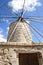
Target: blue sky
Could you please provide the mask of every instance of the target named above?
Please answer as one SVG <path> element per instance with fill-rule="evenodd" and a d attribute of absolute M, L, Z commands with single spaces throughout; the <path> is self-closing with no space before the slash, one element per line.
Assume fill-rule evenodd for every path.
<path fill-rule="evenodd" d="M 14 12 L 16 12 L 20 17 L 24 0 L 0 0 L 0 16 L 15 16 L 16 17 L 16 16 Z M 33 16 L 39 16 L 43 18 L 43 0 L 26 0 L 26 2 L 25 2 L 24 14 L 23 17 L 29 17 L 29 16 L 32 16 L 33 17 Z M 8 36 L 8 29 L 9 29 L 9 26 L 11 24 L 11 22 L 13 22 L 16 21 L 18 18 L 15 19 L 15 18 L 0 18 L 0 42 L 6 42 L 7 39 L 7 36 Z M 38 29 L 38 31 L 41 33 L 42 36 L 43 36 L 43 21 L 40 20 L 40 21 L 35 21 L 35 20 L 33 20 L 31 21 L 31 20 L 27 20 L 27 19 L 25 19 L 26 21 L 29 22 L 31 25 L 34 26 L 35 28 Z M 40 41 L 40 42 L 43 42 L 43 38 L 40 36 L 34 30 L 32 30 L 32 28 L 30 28 L 31 29 L 32 38 L 34 42 L 39 42 Z M 16 9 L 16 11 L 14 9 Z M 32 32 L 34 32 L 32 33 Z M 37 39 L 37 38 L 39 38 Z M 5 2 L 6 2 L 6 3 Z M 4 4 L 3 3 L 4 3 Z M 19 5 L 18 5 L 19 4 Z M 38 40 L 39 39 L 39 40 Z"/>

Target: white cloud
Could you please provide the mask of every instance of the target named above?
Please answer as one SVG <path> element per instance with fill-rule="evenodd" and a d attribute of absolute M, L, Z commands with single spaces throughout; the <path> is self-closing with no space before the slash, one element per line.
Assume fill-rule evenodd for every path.
<path fill-rule="evenodd" d="M 7 41 L 4 37 L 4 35 L 0 33 L 0 42 L 6 42 Z"/>
<path fill-rule="evenodd" d="M 5 28 L 7 29 L 6 33 L 8 36 L 9 27 Z"/>
<path fill-rule="evenodd" d="M 25 9 L 24 7 L 25 12 L 26 10 L 31 12 L 32 11 L 36 10 L 36 6 L 41 6 L 41 3 L 37 0 L 25 0 Z M 8 3 L 8 4 L 12 9 L 13 12 L 15 12 L 15 9 L 17 11 L 21 9 L 22 9 L 22 8 L 24 1 L 24 0 L 13 0 L 9 2 Z"/>
<path fill-rule="evenodd" d="M 1 27 L 0 29 L 0 33 L 3 33 L 3 29 Z"/>
<path fill-rule="evenodd" d="M 6 42 L 6 38 L 5 40 L 3 33 L 3 29 L 1 27 L 0 29 L 0 42 Z"/>
<path fill-rule="evenodd" d="M 9 20 L 4 18 L 0 20 L 4 22 L 5 22 L 9 24 L 10 24 Z"/>
<path fill-rule="evenodd" d="M 5 39 L 3 34 L 0 34 L 0 42 L 6 42 L 8 40 Z"/>
<path fill-rule="evenodd" d="M 9 31 L 9 27 L 7 27 L 7 31 Z"/>
<path fill-rule="evenodd" d="M 31 22 L 27 20 L 25 21 L 29 24 Z"/>

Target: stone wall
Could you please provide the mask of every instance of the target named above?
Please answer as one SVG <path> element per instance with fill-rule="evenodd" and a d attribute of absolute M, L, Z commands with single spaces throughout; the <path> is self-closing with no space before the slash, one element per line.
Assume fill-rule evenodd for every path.
<path fill-rule="evenodd" d="M 43 45 L 38 45 L 40 44 L 36 45 L 32 44 L 34 45 L 19 45 L 15 44 L 11 43 L 13 44 L 9 44 L 5 43 L 7 44 L 2 43 L 1 45 L 0 43 L 0 65 L 19 65 L 19 59 L 18 54 L 21 53 L 31 53 L 40 52 L 42 54 L 42 58 L 39 59 L 39 61 L 40 65 L 43 65 Z"/>

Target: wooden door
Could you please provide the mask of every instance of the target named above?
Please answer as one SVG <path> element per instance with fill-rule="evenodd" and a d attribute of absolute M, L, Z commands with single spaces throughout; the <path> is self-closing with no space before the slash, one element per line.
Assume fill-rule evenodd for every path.
<path fill-rule="evenodd" d="M 31 53 L 27 54 L 29 53 L 25 54 L 26 53 L 22 54 L 24 53 L 20 54 L 19 55 L 19 65 L 39 65 L 38 58 L 36 53 Z"/>

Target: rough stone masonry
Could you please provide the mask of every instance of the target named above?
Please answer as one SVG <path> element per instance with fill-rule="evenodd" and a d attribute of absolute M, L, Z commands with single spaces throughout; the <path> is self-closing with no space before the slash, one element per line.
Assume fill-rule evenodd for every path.
<path fill-rule="evenodd" d="M 11 24 L 9 28 L 8 36 L 7 41 L 6 43 L 0 43 L 0 65 L 20 65 L 19 62 L 19 54 L 26 53 L 30 54 L 29 53 L 31 54 L 32 52 L 33 54 L 36 53 L 37 53 L 37 54 L 39 65 L 43 65 L 43 43 L 34 43 L 32 42 L 32 38 L 30 33 L 30 29 L 27 23 L 22 19 L 23 20 L 20 19 L 15 22 L 11 23 Z"/>

